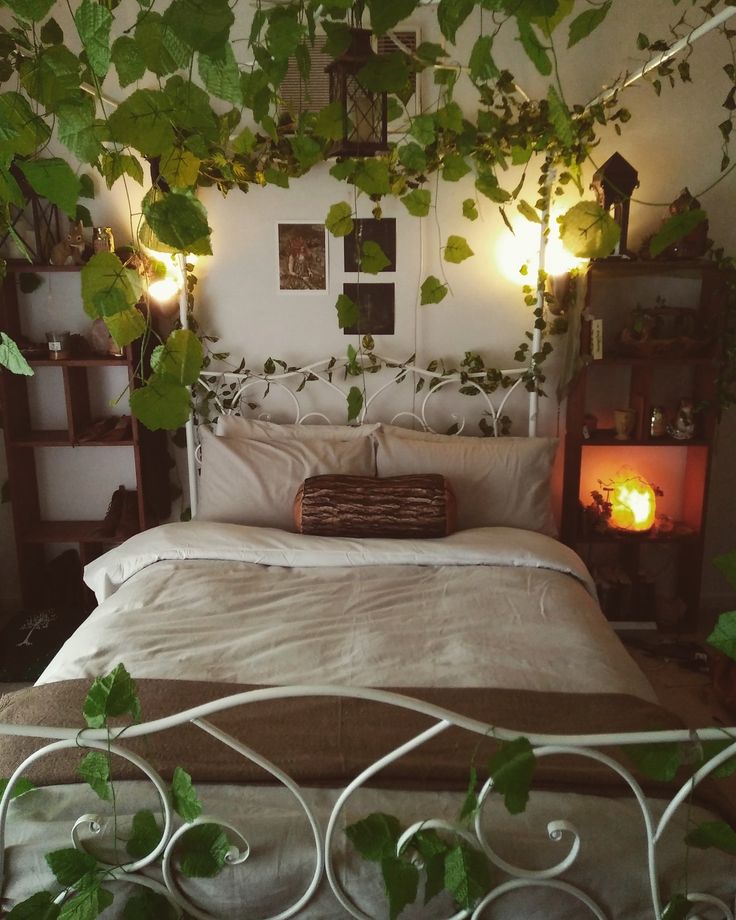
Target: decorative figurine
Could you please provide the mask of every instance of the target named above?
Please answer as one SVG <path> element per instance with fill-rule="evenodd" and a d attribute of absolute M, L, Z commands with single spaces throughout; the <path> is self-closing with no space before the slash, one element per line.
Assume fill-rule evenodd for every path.
<path fill-rule="evenodd" d="M 680 399 L 679 407 L 673 425 L 667 427 L 668 432 L 670 436 L 677 440 L 690 440 L 694 438 L 695 434 L 695 425 L 693 401 L 687 398 Z"/>
<path fill-rule="evenodd" d="M 613 208 L 613 217 L 621 229 L 620 241 L 613 256 L 630 258 L 634 255 L 627 249 L 627 238 L 629 218 L 630 200 L 634 190 L 639 186 L 638 173 L 617 151 L 594 174 L 591 187 L 595 192 L 598 203 L 604 210 L 609 211 Z"/>
<path fill-rule="evenodd" d="M 69 264 L 82 264 L 85 247 L 85 242 L 82 221 L 75 221 L 69 223 L 69 229 L 65 238 L 54 245 L 51 250 L 50 257 L 50 265 L 61 266 Z"/>
<path fill-rule="evenodd" d="M 693 259 L 702 257 L 708 249 L 708 231 L 709 227 L 708 220 L 704 219 L 694 229 L 668 247 L 662 255 L 666 258 L 677 259 Z M 701 206 L 699 200 L 694 198 L 686 186 L 678 197 L 669 207 L 669 213 L 671 217 L 693 210 L 699 210 Z"/>

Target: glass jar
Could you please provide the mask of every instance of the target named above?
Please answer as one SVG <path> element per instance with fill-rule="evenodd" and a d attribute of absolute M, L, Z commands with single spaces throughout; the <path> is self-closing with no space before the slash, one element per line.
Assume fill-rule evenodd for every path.
<path fill-rule="evenodd" d="M 666 421 L 664 409 L 660 406 L 654 406 L 651 411 L 650 420 L 650 438 L 659 438 L 665 436 L 666 432 Z"/>
<path fill-rule="evenodd" d="M 114 252 L 114 239 L 111 227 L 93 227 L 92 244 L 94 254 L 101 252 Z"/>

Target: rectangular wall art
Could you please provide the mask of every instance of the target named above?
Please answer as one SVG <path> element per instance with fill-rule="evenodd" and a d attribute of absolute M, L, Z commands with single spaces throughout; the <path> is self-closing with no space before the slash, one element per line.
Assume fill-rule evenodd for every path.
<path fill-rule="evenodd" d="M 277 223 L 279 292 L 287 293 L 304 292 L 325 293 L 328 287 L 327 232 L 324 223 L 295 221 Z"/>
<path fill-rule="evenodd" d="M 344 237 L 344 271 L 355 272 L 360 271 L 359 258 L 363 247 L 366 242 L 374 243 L 378 245 L 389 263 L 379 270 L 386 272 L 396 272 L 396 220 L 392 218 L 379 219 L 354 219 L 352 232 Z"/>
<path fill-rule="evenodd" d="M 357 324 L 344 329 L 345 334 L 351 334 L 390 335 L 394 334 L 395 316 L 395 287 L 393 283 L 347 283 L 343 285 L 343 293 L 358 305 L 360 317 Z"/>

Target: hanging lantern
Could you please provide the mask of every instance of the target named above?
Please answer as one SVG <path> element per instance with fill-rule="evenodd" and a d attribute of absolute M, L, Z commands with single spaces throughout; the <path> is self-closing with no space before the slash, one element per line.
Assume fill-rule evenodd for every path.
<path fill-rule="evenodd" d="M 645 480 L 627 468 L 620 470 L 606 488 L 610 490 L 611 513 L 609 523 L 615 529 L 631 532 L 644 532 L 650 530 L 654 524 L 656 507 L 656 496 L 654 488 Z"/>
<path fill-rule="evenodd" d="M 371 92 L 363 88 L 357 74 L 366 64 L 377 56 L 371 46 L 371 31 L 366 29 L 351 29 L 351 44 L 346 51 L 324 68 L 329 76 L 329 102 L 337 102 L 341 105 L 343 126 L 342 138 L 337 141 L 331 152 L 332 156 L 369 156 L 387 149 L 387 92 Z"/>
<path fill-rule="evenodd" d="M 630 255 L 627 246 L 630 200 L 634 191 L 639 185 L 638 174 L 635 168 L 616 152 L 594 173 L 591 187 L 595 192 L 598 203 L 607 212 L 613 211 L 613 219 L 619 224 L 621 231 L 620 240 L 614 254 L 619 256 Z"/>

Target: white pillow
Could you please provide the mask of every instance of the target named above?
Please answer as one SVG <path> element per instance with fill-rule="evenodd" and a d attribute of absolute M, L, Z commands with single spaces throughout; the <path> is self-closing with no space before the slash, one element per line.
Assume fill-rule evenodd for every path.
<path fill-rule="evenodd" d="M 375 476 L 373 443 L 368 437 L 346 442 L 332 441 L 303 442 L 292 440 L 273 443 L 216 436 L 207 430 L 201 430 L 202 464 L 199 482 L 197 519 L 294 530 L 293 505 L 297 491 L 307 477 L 326 474 L 341 474 L 363 476 Z"/>
<path fill-rule="evenodd" d="M 239 416 L 223 415 L 218 418 L 216 429 L 217 436 L 225 437 L 253 439 L 261 441 L 281 441 L 288 440 L 311 441 L 317 440 L 328 441 L 347 441 L 369 437 L 380 428 L 380 424 L 369 424 L 352 426 L 344 425 L 310 424 L 279 424 L 261 420 L 245 418 Z"/>
<path fill-rule="evenodd" d="M 550 477 L 558 440 L 547 438 L 489 438 L 440 435 L 386 426 L 375 435 L 377 476 L 384 477 L 423 473 L 443 474 L 450 482 L 457 500 L 457 526 L 459 530 L 482 526 L 510 526 L 556 536 L 556 526 L 552 513 L 550 495 Z"/>

